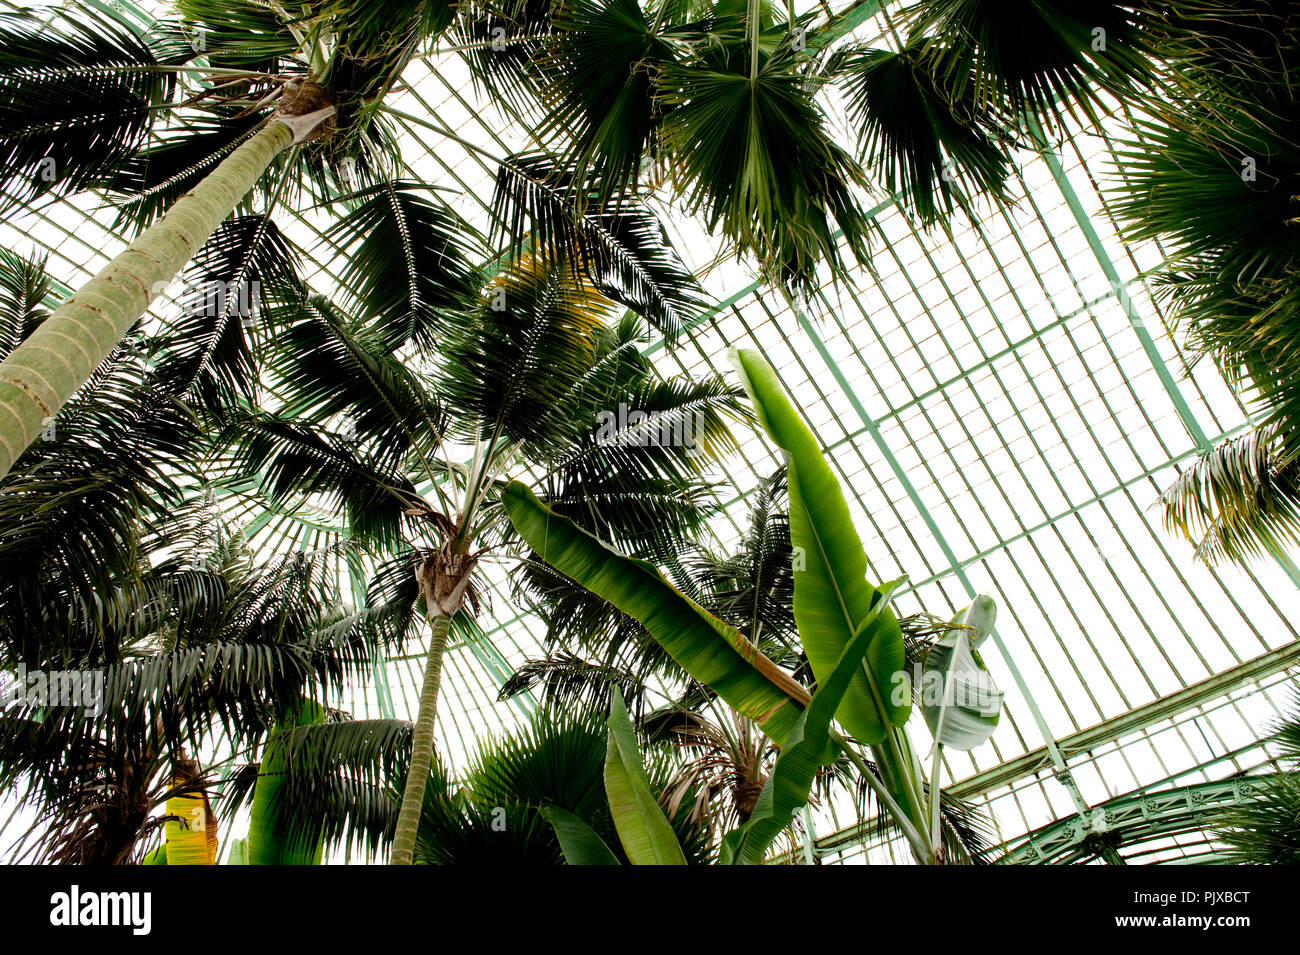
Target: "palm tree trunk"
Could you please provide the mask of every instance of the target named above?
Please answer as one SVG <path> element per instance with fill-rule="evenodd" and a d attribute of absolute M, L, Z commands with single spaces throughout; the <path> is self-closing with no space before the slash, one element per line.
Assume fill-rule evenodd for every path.
<path fill-rule="evenodd" d="M 0 478 L 7 474 L 20 454 L 34 441 L 41 430 L 109 354 L 161 290 L 169 284 L 262 175 L 273 160 L 301 134 L 282 118 L 273 121 L 235 150 L 164 215 L 44 321 L 33 333 L 0 364 Z"/>
<path fill-rule="evenodd" d="M 451 614 L 439 613 L 432 619 L 433 631 L 426 663 L 417 719 L 412 740 L 412 753 L 399 814 L 390 861 L 391 865 L 411 865 L 424 795 L 430 773 L 436 720 L 436 712 L 442 665 L 451 625 Z"/>

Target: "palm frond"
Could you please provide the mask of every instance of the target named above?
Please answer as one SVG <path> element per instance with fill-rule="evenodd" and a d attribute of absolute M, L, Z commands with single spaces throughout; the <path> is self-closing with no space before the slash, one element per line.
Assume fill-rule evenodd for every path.
<path fill-rule="evenodd" d="M 475 85 L 490 97 L 504 100 L 523 116 L 536 104 L 542 88 L 541 78 L 548 74 L 543 58 L 551 47 L 553 0 L 471 0 L 458 5 L 453 34 Z"/>
<path fill-rule="evenodd" d="M 187 40 L 200 51 L 213 66 L 258 72 L 277 73 L 297 52 L 298 44 L 285 18 L 279 15 L 272 5 L 253 0 L 177 0 L 174 5 L 179 13 Z"/>
<path fill-rule="evenodd" d="M 140 147 L 103 175 L 98 185 L 120 199 L 115 227 L 129 225 L 136 229 L 144 229 L 164 213 L 225 157 L 253 133 L 262 120 L 257 114 L 241 118 L 196 118 L 186 125 L 172 127 L 162 132 L 158 141 Z"/>
<path fill-rule="evenodd" d="M 256 479 L 264 492 L 277 502 L 299 503 L 305 495 L 322 495 L 326 506 L 343 508 L 351 535 L 383 542 L 398 542 L 405 510 L 420 503 L 412 481 L 401 472 L 386 466 L 382 450 L 372 453 L 356 446 L 349 436 L 326 429 L 309 420 L 286 418 L 264 412 L 240 412 L 232 414 L 222 441 L 231 450 L 232 475 Z"/>
<path fill-rule="evenodd" d="M 336 719 L 322 723 L 296 727 L 284 735 L 285 770 L 269 809 L 278 815 L 277 835 L 293 842 L 322 838 L 326 846 L 360 850 L 371 858 L 390 841 L 397 817 L 397 798 L 410 756 L 412 725 L 405 721 Z M 228 805 L 233 809 L 247 795 L 247 786 L 230 791 Z"/>
<path fill-rule="evenodd" d="M 1253 108 L 1239 108 L 1228 103 L 1213 87 L 1205 91 L 1205 103 L 1189 104 L 1179 125 L 1139 120 L 1133 139 L 1117 147 L 1115 157 L 1127 182 L 1116 189 L 1113 210 L 1127 237 L 1136 241 L 1155 238 L 1168 242 L 1180 262 L 1197 263 L 1221 276 L 1224 282 L 1246 287 L 1260 279 L 1277 279 L 1293 265 L 1300 248 L 1292 223 L 1295 213 L 1292 184 L 1300 166 L 1296 120 L 1280 131 L 1268 116 L 1280 108 L 1284 117 L 1292 114 L 1289 108 L 1263 93 Z"/>
<path fill-rule="evenodd" d="M 676 190 L 691 213 L 703 210 L 707 222 L 740 251 L 752 254 L 770 278 L 797 291 L 811 287 L 819 262 L 839 275 L 845 268 L 841 242 L 854 260 L 867 262 L 869 221 L 853 192 L 854 185 L 866 186 L 862 169 L 829 135 L 826 117 L 813 95 L 827 80 L 816 71 L 816 61 L 800 66 L 786 41 L 762 62 L 754 82 L 735 49 L 726 47 L 700 64 L 663 66 L 659 74 L 659 95 L 668 108 L 662 130 Z"/>
<path fill-rule="evenodd" d="M 659 71 L 679 58 L 665 34 L 662 19 L 652 25 L 638 0 L 573 0 L 556 10 L 552 18 L 553 42 L 547 54 L 546 91 L 549 110 L 541 129 L 545 132 L 561 131 L 571 142 L 569 154 L 580 181 L 591 181 L 595 195 L 602 203 L 636 192 L 646 158 L 655 158 L 665 107 L 654 82 Z"/>
<path fill-rule="evenodd" d="M 300 302 L 293 316 L 286 316 L 273 344 L 273 366 L 283 380 L 282 392 L 292 413 L 326 423 L 342 417 L 353 434 L 390 466 L 398 466 L 414 445 L 428 449 L 438 446 L 444 429 L 443 416 L 436 396 L 428 390 L 423 380 L 392 354 L 387 341 L 374 329 L 351 320 L 324 298 L 312 296 Z"/>
<path fill-rule="evenodd" d="M 566 266 L 574 275 L 589 280 L 606 296 L 627 306 L 669 338 L 703 308 L 697 282 L 681 261 L 654 214 L 641 203 L 612 197 L 591 199 L 594 186 L 554 158 L 541 153 L 513 156 L 499 167 L 493 199 L 493 215 L 501 242 L 516 256 L 527 246 L 536 258 Z"/>
<path fill-rule="evenodd" d="M 1217 816 L 1215 834 L 1227 847 L 1222 861 L 1229 864 L 1264 865 L 1300 865 L 1300 774 L 1294 772 L 1251 783 L 1260 789 L 1257 801 L 1235 807 Z"/>
<path fill-rule="evenodd" d="M 166 325 L 156 341 L 160 353 L 155 360 L 160 384 L 180 394 L 193 389 L 207 408 L 221 408 L 242 397 L 253 401 L 258 383 L 258 369 L 253 350 L 252 330 L 258 322 L 305 294 L 295 271 L 292 250 L 272 219 L 264 214 L 232 217 L 221 224 L 196 255 L 183 274 L 184 294 L 181 314 Z"/>
<path fill-rule="evenodd" d="M 1148 83 L 1151 66 L 1142 29 L 1130 3 L 1094 0 L 936 0 L 910 6 L 912 36 L 923 36 L 943 46 L 939 61 L 958 81 L 953 88 L 959 98 L 1001 111 L 1008 126 L 1020 130 L 1026 115 L 1033 115 L 1048 126 L 1057 127 L 1069 116 L 1097 122 L 1104 92 L 1124 98 Z"/>
<path fill-rule="evenodd" d="M 674 552 L 672 543 L 701 525 L 713 506 L 711 489 L 702 481 L 709 465 L 724 459 L 736 446 L 731 425 L 749 421 L 734 388 L 720 378 L 649 380 L 612 395 L 610 405 L 592 414 L 590 408 L 567 410 L 574 435 L 560 458 L 551 460 L 542 491 L 550 506 L 604 539 L 617 542 L 647 555 Z"/>
<path fill-rule="evenodd" d="M 573 283 L 567 271 L 528 260 L 499 275 L 471 317 L 445 343 L 439 390 L 465 418 L 465 426 L 484 440 L 502 437 L 512 442 L 527 443 L 557 404 L 564 401 L 573 383 L 580 380 L 593 361 L 603 322 L 601 305 Z"/>
<path fill-rule="evenodd" d="M 6 609 L 0 620 L 6 638 L 0 647 L 31 664 L 57 660 L 67 650 L 68 616 L 75 608 L 96 606 L 138 576 L 141 553 L 138 534 L 179 498 L 179 483 L 185 476 L 184 457 L 197 443 L 198 432 L 192 415 L 152 387 L 140 361 L 125 359 L 120 349 L 82 392 L 60 410 L 46 439 L 30 447 L 5 479 L 0 497 L 0 605 Z M 92 633 L 81 636 L 106 653 L 115 651 Z"/>
<path fill-rule="evenodd" d="M 544 704 L 558 708 L 578 707 L 596 713 L 608 712 L 614 688 L 618 688 L 633 715 L 643 712 L 647 688 L 642 681 L 622 667 L 595 663 L 563 651 L 556 651 L 541 659 L 529 660 L 519 666 L 503 684 L 498 697 L 502 700 L 524 693 L 540 690 Z"/>
<path fill-rule="evenodd" d="M 1159 497 L 1167 527 L 1196 545 L 1196 558 L 1211 563 L 1222 560 L 1242 563 L 1267 554 L 1284 555 L 1300 542 L 1300 461 L 1281 462 L 1277 455 L 1277 428 L 1263 427 L 1223 441 L 1194 460 Z"/>
<path fill-rule="evenodd" d="M 905 203 L 915 210 L 924 224 L 945 221 L 957 208 L 974 219 L 972 200 L 982 194 L 1006 202 L 1004 188 L 1011 164 L 990 134 L 995 122 L 974 98 L 971 83 L 957 83 L 930 68 L 933 62 L 919 44 L 897 52 L 883 49 L 862 49 L 845 58 L 836 73 L 845 88 L 851 125 L 857 129 L 862 162 L 879 172 L 888 191 L 901 191 Z M 965 91 L 961 99 L 948 85 Z"/>
<path fill-rule="evenodd" d="M 432 347 L 451 323 L 450 316 L 467 308 L 479 286 L 478 273 L 468 264 L 478 241 L 471 227 L 446 206 L 420 194 L 420 185 L 408 182 L 391 179 L 353 194 L 358 204 L 330 228 L 324 239 L 335 243 L 349 257 L 338 279 L 355 297 L 367 322 L 377 329 L 392 351 L 410 342 L 422 348 Z"/>
<path fill-rule="evenodd" d="M 62 15 L 48 20 L 26 12 L 0 14 L 0 185 L 0 211 L 49 193 L 66 194 L 85 189 L 116 170 L 146 138 L 158 107 L 164 104 L 174 87 L 169 73 L 159 69 L 167 53 L 151 48 L 146 37 L 92 10 L 83 10 L 73 19 Z"/>
<path fill-rule="evenodd" d="M 54 293 L 52 277 L 45 270 L 46 256 L 23 257 L 7 249 L 0 249 L 0 360 L 8 355 L 44 318 L 53 304 Z"/>

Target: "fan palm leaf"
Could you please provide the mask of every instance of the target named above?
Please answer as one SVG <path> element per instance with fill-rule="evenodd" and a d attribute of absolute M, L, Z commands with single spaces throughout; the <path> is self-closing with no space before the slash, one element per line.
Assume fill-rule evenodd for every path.
<path fill-rule="evenodd" d="M 869 222 L 851 190 L 866 183 L 862 169 L 829 135 L 826 116 L 813 94 L 827 81 L 815 62 L 803 63 L 786 43 L 761 60 L 753 78 L 743 62 L 749 58 L 727 47 L 697 64 L 664 66 L 659 73 L 659 96 L 669 109 L 661 132 L 673 158 L 671 168 L 675 190 L 691 213 L 703 211 L 707 223 L 737 248 L 752 253 L 770 278 L 797 289 L 811 285 L 815 264 L 825 261 L 837 272 L 845 268 L 840 243 L 856 261 L 866 262 Z"/>

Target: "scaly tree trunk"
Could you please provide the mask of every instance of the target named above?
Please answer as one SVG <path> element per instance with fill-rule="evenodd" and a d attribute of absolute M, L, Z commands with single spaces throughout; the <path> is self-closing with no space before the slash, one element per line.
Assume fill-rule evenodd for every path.
<path fill-rule="evenodd" d="M 0 364 L 0 478 L 4 477 L 63 404 L 80 388 L 157 296 L 176 276 L 259 179 L 277 155 L 293 143 L 308 140 L 335 110 L 330 106 L 301 116 L 287 110 L 231 153 L 191 191 L 52 314 Z"/>
<path fill-rule="evenodd" d="M 412 752 L 391 854 L 391 865 L 413 865 L 414 850 L 424 796 L 431 768 L 436 716 L 436 707 L 439 690 L 442 662 L 450 630 L 451 617 L 442 613 L 433 619 L 433 632 L 428 653 L 412 743 Z"/>
<path fill-rule="evenodd" d="M 412 752 L 399 813 L 390 860 L 391 865 L 413 865 L 415 844 L 424 797 L 430 773 L 434 746 L 437 706 L 443 659 L 448 641 L 452 617 L 460 610 L 473 568 L 473 559 L 467 555 L 439 553 L 424 561 L 417 574 L 433 630 L 428 652 L 418 712 L 412 739 Z"/>

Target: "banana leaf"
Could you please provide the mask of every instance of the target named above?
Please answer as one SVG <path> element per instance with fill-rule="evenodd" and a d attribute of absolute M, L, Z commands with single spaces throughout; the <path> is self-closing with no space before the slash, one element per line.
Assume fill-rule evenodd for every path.
<path fill-rule="evenodd" d="M 215 865 L 217 845 L 215 822 L 208 799 L 203 792 L 172 795 L 166 801 L 166 811 L 168 818 L 164 825 L 166 842 L 164 859 L 166 865 Z M 184 784 L 186 780 L 175 776 L 170 783 L 174 788 Z M 163 864 L 161 860 L 149 864 Z"/>
<path fill-rule="evenodd" d="M 619 865 L 619 861 L 592 827 L 574 813 L 555 805 L 546 805 L 540 810 L 543 816 L 551 825 L 559 840 L 567 865 Z"/>
<path fill-rule="evenodd" d="M 612 817 L 622 845 L 632 865 L 685 865 L 686 861 L 676 834 L 650 788 L 635 735 L 620 692 L 615 688 L 608 723 L 608 746 L 604 775 L 606 791 Z"/>
<path fill-rule="evenodd" d="M 247 865 L 320 865 L 323 855 L 323 839 L 298 837 L 289 832 L 288 821 L 292 816 L 294 806 L 284 804 L 282 793 L 288 758 L 287 741 L 294 727 L 323 722 L 324 710 L 316 703 L 303 698 L 296 708 L 279 721 L 269 734 L 254 791 L 247 842 Z"/>
<path fill-rule="evenodd" d="M 964 628 L 947 633 L 928 653 L 922 673 L 921 710 L 936 744 L 961 751 L 969 750 L 983 743 L 993 734 L 999 722 L 1004 695 L 997 687 L 978 653 L 977 647 L 991 632 L 996 615 L 996 605 L 991 597 L 981 595 L 954 621 Z"/>
<path fill-rule="evenodd" d="M 849 643 L 828 679 L 821 683 L 789 735 L 759 796 L 752 814 L 745 824 L 730 832 L 723 839 L 720 855 L 721 864 L 761 864 L 771 843 L 790 823 L 795 812 L 806 803 L 820 767 L 833 759 L 835 747 L 829 747 L 832 720 L 851 681 L 860 668 L 869 644 L 874 635 L 870 624 L 887 609 L 890 596 L 902 584 L 900 580 L 883 586 L 877 602 L 859 628 L 859 632 Z"/>
<path fill-rule="evenodd" d="M 808 691 L 755 647 L 740 632 L 707 612 L 670 584 L 652 564 L 622 554 L 547 507 L 523 484 L 512 481 L 503 494 L 503 502 L 516 531 L 545 562 L 640 622 L 689 675 L 708 686 L 737 711 L 758 723 L 766 734 L 780 745 L 810 698 Z"/>
<path fill-rule="evenodd" d="M 816 438 L 787 397 L 773 369 L 758 352 L 744 349 L 733 352 L 733 360 L 766 433 L 787 453 L 791 540 L 797 560 L 794 571 L 794 615 L 801 641 L 819 684 L 829 678 L 848 644 L 865 623 L 871 635 L 864 666 L 853 677 L 835 716 L 843 727 L 861 742 L 875 744 L 882 742 L 892 727 L 903 727 L 911 711 L 911 694 L 905 671 L 905 654 L 901 631 L 894 613 L 887 609 L 868 621 L 881 592 L 866 580 L 866 554 L 840 486 L 823 455 Z"/>

